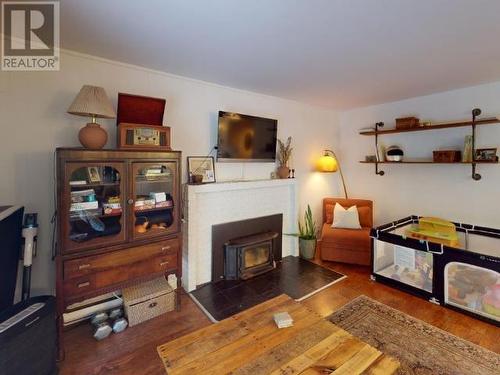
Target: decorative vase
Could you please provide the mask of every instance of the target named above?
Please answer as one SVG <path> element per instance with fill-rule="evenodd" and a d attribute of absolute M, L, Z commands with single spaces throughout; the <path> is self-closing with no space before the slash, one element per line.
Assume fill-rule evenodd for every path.
<path fill-rule="evenodd" d="M 281 180 L 282 179 L 288 178 L 290 173 L 290 169 L 288 167 L 284 166 L 279 166 L 277 170 L 277 174 Z"/>
<path fill-rule="evenodd" d="M 107 142 L 107 132 L 101 128 L 99 124 L 95 123 L 88 123 L 85 127 L 81 128 L 79 132 L 79 141 L 85 148 L 93 150 L 98 150 L 103 148 Z"/>
<path fill-rule="evenodd" d="M 299 253 L 301 258 L 310 260 L 314 258 L 316 249 L 316 239 L 305 239 L 299 238 Z"/>

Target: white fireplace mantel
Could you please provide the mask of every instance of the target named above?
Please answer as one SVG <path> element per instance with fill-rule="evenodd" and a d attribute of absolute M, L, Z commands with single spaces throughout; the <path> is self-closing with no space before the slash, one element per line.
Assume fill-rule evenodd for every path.
<path fill-rule="evenodd" d="M 297 190 L 296 179 L 278 179 L 274 180 L 264 180 L 225 182 L 199 185 L 186 185 L 185 217 L 183 249 L 183 285 L 186 291 L 193 291 L 197 286 L 211 281 L 212 273 L 212 226 L 219 224 L 276 214 L 283 213 L 283 233 L 295 233 L 297 229 Z M 283 256 L 298 255 L 298 242 L 296 237 L 284 235 L 282 243 Z"/>

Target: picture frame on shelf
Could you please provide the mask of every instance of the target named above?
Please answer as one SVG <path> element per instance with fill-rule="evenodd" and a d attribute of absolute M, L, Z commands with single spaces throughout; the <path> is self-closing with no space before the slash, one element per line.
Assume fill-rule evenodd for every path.
<path fill-rule="evenodd" d="M 188 182 L 190 184 L 197 184 L 214 183 L 216 182 L 215 171 L 215 166 L 214 157 L 210 156 L 205 156 L 201 157 L 195 156 L 187 156 Z"/>
<path fill-rule="evenodd" d="M 99 183 L 101 182 L 101 178 L 100 174 L 99 167 L 95 166 L 90 166 L 92 167 L 87 167 L 87 175 L 89 183 Z"/>
<path fill-rule="evenodd" d="M 497 152 L 497 148 L 479 148 L 475 150 L 475 161 L 493 162 L 497 162 L 498 160 Z"/>

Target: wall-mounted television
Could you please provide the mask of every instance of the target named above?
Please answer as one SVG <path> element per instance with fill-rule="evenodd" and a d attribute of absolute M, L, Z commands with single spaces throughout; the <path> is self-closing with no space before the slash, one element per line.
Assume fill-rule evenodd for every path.
<path fill-rule="evenodd" d="M 246 115 L 242 114 L 219 111 L 218 124 L 218 137 L 217 160 L 223 162 L 274 162 L 276 158 L 277 128 L 277 120 Z"/>

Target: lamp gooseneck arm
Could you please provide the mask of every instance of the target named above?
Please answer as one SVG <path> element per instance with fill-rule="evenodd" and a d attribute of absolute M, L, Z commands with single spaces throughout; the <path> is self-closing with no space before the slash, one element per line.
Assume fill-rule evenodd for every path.
<path fill-rule="evenodd" d="M 341 178 L 343 188 L 345 197 L 345 199 L 348 199 L 348 195 L 347 191 L 344 177 L 342 171 L 341 165 L 339 160 L 334 151 L 328 149 L 324 151 L 327 153 L 331 153 L 334 158 L 335 158 L 337 162 L 338 168 Z"/>

